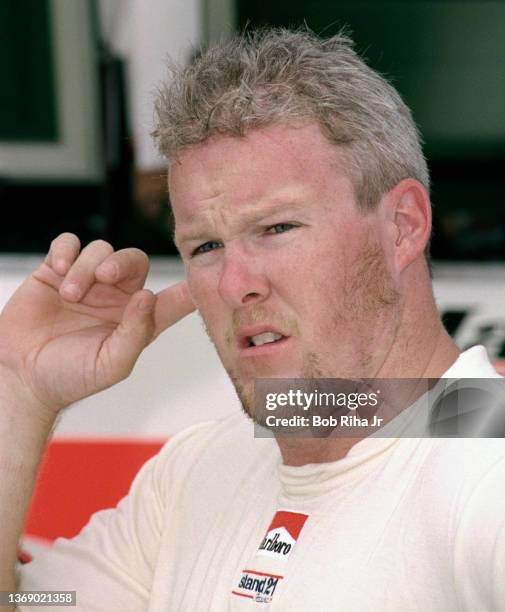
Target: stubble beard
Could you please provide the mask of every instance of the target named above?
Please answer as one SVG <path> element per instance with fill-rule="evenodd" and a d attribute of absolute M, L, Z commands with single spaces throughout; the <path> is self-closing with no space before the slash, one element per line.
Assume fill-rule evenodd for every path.
<path fill-rule="evenodd" d="M 337 363 L 333 359 L 331 364 L 323 363 L 323 356 L 313 351 L 308 351 L 303 354 L 303 364 L 298 374 L 289 377 L 306 379 L 327 378 L 370 378 L 374 376 L 374 341 L 378 326 L 389 320 L 393 337 L 398 329 L 400 319 L 401 297 L 387 268 L 383 252 L 378 243 L 369 238 L 350 267 L 351 269 L 345 276 L 343 292 L 343 299 L 336 296 L 334 307 L 330 309 L 334 314 L 331 323 L 332 327 L 337 329 L 346 326 L 357 331 L 356 340 L 352 348 L 352 356 L 341 357 Z M 222 355 L 220 355 L 222 361 L 234 387 L 246 415 L 259 425 L 263 425 L 263 419 L 256 415 L 254 404 L 254 381 L 244 384 L 240 375 L 234 367 L 225 363 Z M 271 314 L 262 304 L 249 311 L 249 316 L 257 322 L 272 322 Z M 291 328 L 296 327 L 296 322 L 290 322 Z M 213 341 L 218 351 L 217 344 Z"/>
<path fill-rule="evenodd" d="M 249 383 L 249 387 L 243 383 L 239 374 L 231 367 L 225 369 L 226 370 L 235 389 L 243 410 L 246 415 L 259 425 L 264 426 L 264 419 L 257 415 L 254 404 L 254 382 Z M 325 378 L 330 378 L 329 373 L 325 374 L 320 365 L 319 356 L 314 352 L 308 352 L 303 357 L 304 364 L 299 374 L 295 376 L 290 376 L 290 378 L 302 378 L 306 379 Z"/>

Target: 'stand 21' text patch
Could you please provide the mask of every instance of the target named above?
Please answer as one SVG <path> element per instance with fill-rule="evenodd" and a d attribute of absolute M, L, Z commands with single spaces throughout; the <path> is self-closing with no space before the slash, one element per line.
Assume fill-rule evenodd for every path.
<path fill-rule="evenodd" d="M 266 557 L 277 562 L 285 563 L 293 551 L 300 533 L 308 517 L 307 514 L 285 510 L 278 510 L 275 514 L 266 533 L 259 546 L 255 558 L 259 562 L 252 567 L 243 569 L 236 587 L 231 591 L 232 595 L 249 599 L 259 603 L 270 603 L 279 584 L 285 576 L 269 571 L 262 567 L 261 557 Z"/>

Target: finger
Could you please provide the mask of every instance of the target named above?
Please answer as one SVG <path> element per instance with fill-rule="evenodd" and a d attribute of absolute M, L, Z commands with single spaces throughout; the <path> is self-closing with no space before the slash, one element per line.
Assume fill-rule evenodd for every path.
<path fill-rule="evenodd" d="M 96 279 L 100 282 L 117 285 L 119 288 L 132 293 L 142 288 L 149 270 L 149 260 L 147 255 L 141 250 L 134 248 L 126 248 L 113 253 L 106 258 L 97 268 L 95 274 Z"/>
<path fill-rule="evenodd" d="M 184 280 L 158 293 L 157 298 L 154 315 L 155 328 L 154 335 L 156 337 L 166 329 L 195 310 L 195 306 L 190 295 L 186 281 Z"/>
<path fill-rule="evenodd" d="M 67 232 L 59 235 L 52 241 L 47 255 L 44 262 L 51 267 L 55 272 L 62 276 L 66 274 L 78 256 L 80 249 L 80 240 L 76 235 Z"/>
<path fill-rule="evenodd" d="M 113 251 L 112 245 L 102 240 L 98 240 L 92 242 L 83 249 L 80 254 L 67 273 L 63 282 L 60 288 L 60 294 L 66 301 L 77 302 L 84 296 L 95 281 L 95 273 L 96 269 Z"/>
<path fill-rule="evenodd" d="M 104 344 L 99 357 L 105 377 L 104 385 L 107 386 L 127 377 L 133 368 L 137 359 L 141 352 L 153 339 L 154 321 L 153 314 L 157 297 L 147 290 L 143 290 L 133 294 L 126 307 L 121 322 L 113 333 Z"/>

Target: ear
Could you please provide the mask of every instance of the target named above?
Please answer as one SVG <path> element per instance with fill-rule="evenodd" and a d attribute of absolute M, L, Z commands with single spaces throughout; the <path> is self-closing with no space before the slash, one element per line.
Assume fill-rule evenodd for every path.
<path fill-rule="evenodd" d="M 415 260 L 423 255 L 431 233 L 432 216 L 430 199 L 425 187 L 417 180 L 409 178 L 401 181 L 382 198 L 383 213 L 387 217 L 388 235 L 388 251 L 392 254 L 395 267 L 397 272 L 401 272 Z"/>

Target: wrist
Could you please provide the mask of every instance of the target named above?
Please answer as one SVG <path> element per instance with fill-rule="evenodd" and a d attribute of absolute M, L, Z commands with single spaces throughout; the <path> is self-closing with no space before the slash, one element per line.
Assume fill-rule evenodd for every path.
<path fill-rule="evenodd" d="M 8 431 L 1 431 L 6 427 L 15 427 L 12 431 L 18 432 L 20 427 L 23 431 L 27 426 L 31 430 L 50 433 L 58 414 L 58 409 L 47 405 L 38 398 L 16 372 L 0 363 L 0 413 L 2 417 L 0 424 L 0 436 L 8 435 Z"/>

